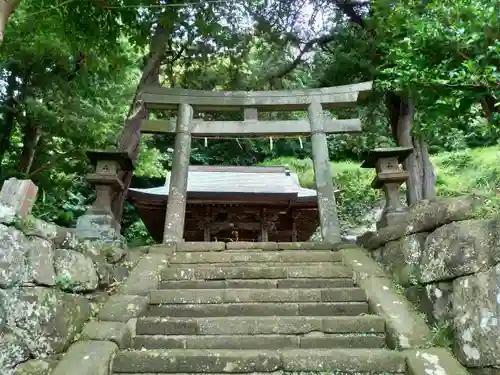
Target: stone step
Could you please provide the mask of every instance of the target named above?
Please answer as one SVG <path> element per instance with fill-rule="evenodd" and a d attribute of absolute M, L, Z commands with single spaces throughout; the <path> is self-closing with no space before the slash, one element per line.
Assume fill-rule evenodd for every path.
<path fill-rule="evenodd" d="M 384 349 L 312 349 L 258 350 L 206 349 L 137 350 L 131 350 L 116 352 L 113 363 L 113 370 L 114 374 L 125 373 L 148 374 L 195 373 L 268 373 L 282 370 L 288 372 L 309 372 L 357 374 L 362 373 L 402 373 L 406 372 L 405 356 L 403 352 L 392 351 Z"/>
<path fill-rule="evenodd" d="M 138 319 L 136 325 L 136 335 L 264 335 L 278 334 L 283 335 L 292 335 L 320 334 L 381 333 L 385 332 L 385 320 L 377 315 L 367 315 L 354 317 L 338 316 L 323 317 L 309 316 L 284 316 L 262 317 L 234 317 L 230 319 L 223 317 L 185 318 L 171 318 L 143 317 Z"/>
<path fill-rule="evenodd" d="M 216 280 L 239 279 L 278 279 L 293 278 L 297 279 L 310 278 L 352 278 L 353 274 L 352 270 L 347 267 L 341 265 L 311 266 L 304 266 L 300 265 L 284 267 L 284 266 L 271 267 L 263 265 L 258 267 L 234 266 L 226 266 L 220 267 L 204 266 L 185 269 L 181 268 L 168 268 L 162 271 L 162 280 Z"/>
<path fill-rule="evenodd" d="M 166 304 L 210 304 L 233 303 L 258 302 L 361 302 L 366 301 L 366 295 L 363 289 L 355 287 L 349 288 L 293 289 L 207 289 L 153 290 L 150 293 L 150 299 L 149 303 L 153 305 Z"/>
<path fill-rule="evenodd" d="M 232 349 L 236 350 L 249 349 L 290 349 L 309 348 L 313 349 L 330 348 L 383 348 L 386 344 L 386 339 L 384 334 L 319 334 L 310 336 L 284 335 L 240 335 L 236 336 L 218 335 L 195 336 L 177 335 L 139 335 L 134 338 L 133 343 L 133 349 Z"/>
<path fill-rule="evenodd" d="M 285 250 L 281 251 L 242 252 L 194 252 L 178 253 L 172 256 L 169 261 L 170 264 L 222 263 L 261 263 L 265 262 L 270 263 L 291 263 L 304 262 L 308 263 L 321 262 L 341 262 L 342 258 L 341 253 L 337 252 L 320 250 L 316 251 L 290 251 Z"/>
<path fill-rule="evenodd" d="M 294 267 L 298 266 L 321 267 L 326 267 L 332 265 L 342 265 L 341 262 L 298 262 L 246 262 L 240 262 L 232 263 L 225 262 L 221 263 L 183 263 L 169 264 L 169 268 L 182 269 L 187 269 L 203 267 L 224 268 L 228 266 L 234 267 L 238 267 L 243 265 L 246 267 L 256 268 L 263 267 Z"/>
<path fill-rule="evenodd" d="M 259 372 L 243 373 L 239 373 L 239 375 L 325 375 L 325 373 L 320 371 L 316 372 L 308 371 L 307 373 L 301 372 L 274 371 L 272 372 L 265 372 L 267 373 Z M 343 372 L 336 371 L 328 375 L 407 375 L 407 372 L 397 372 L 399 373 L 391 372 L 376 373 L 374 372 L 350 372 L 341 371 Z M 173 373 L 176 375 L 198 375 L 200 374 L 194 373 Z M 202 373 L 205 375 L 227 375 L 227 373 Z M 156 373 L 154 374 L 147 374 L 148 375 L 168 375 L 165 373 Z M 145 374 L 133 373 L 126 373 L 129 375 L 145 375 Z M 119 373 L 114 372 L 110 375 L 115 375 Z"/>
<path fill-rule="evenodd" d="M 354 287 L 355 284 L 353 278 L 336 278 L 334 279 L 241 279 L 219 280 L 183 280 L 179 281 L 173 280 L 161 282 L 159 288 L 162 289 L 223 289 L 227 288 L 231 289 L 242 288 L 261 289 L 312 288 L 345 288 Z"/>
<path fill-rule="evenodd" d="M 149 305 L 147 313 L 147 316 L 162 317 L 223 317 L 246 316 L 356 316 L 369 313 L 369 307 L 367 302 L 335 302 L 331 303 L 234 303 L 212 304 L 173 304 Z"/>

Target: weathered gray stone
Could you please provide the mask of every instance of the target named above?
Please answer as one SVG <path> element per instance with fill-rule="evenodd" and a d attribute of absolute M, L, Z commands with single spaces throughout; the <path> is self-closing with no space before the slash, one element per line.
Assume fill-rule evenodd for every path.
<path fill-rule="evenodd" d="M 8 227 L 4 225 L 0 224 L 0 288 L 6 288 L 23 283 L 27 278 L 26 255 L 27 249 L 26 242 L 27 242 L 26 238 L 22 232 L 12 227 Z"/>
<path fill-rule="evenodd" d="M 377 251 L 372 252 L 372 256 L 378 261 L 383 264 L 393 277 L 395 282 L 403 286 L 412 285 L 420 281 L 420 265 L 426 237 L 428 233 L 417 233 L 405 237 L 399 240 L 389 242 Z"/>
<path fill-rule="evenodd" d="M 42 359 L 34 359 L 20 364 L 15 368 L 14 375 L 51 375 L 53 369 L 57 366 L 58 360 L 53 358 L 46 358 Z"/>
<path fill-rule="evenodd" d="M 447 224 L 437 229 L 427 237 L 420 268 L 422 281 L 426 283 L 450 279 L 484 270 L 500 261 L 500 221 L 493 219 L 488 220 L 469 220 Z"/>
<path fill-rule="evenodd" d="M 225 242 L 178 242 L 176 247 L 176 251 L 179 252 L 204 251 L 221 251 L 225 249 Z"/>
<path fill-rule="evenodd" d="M 440 226 L 456 221 L 466 220 L 472 217 L 475 213 L 476 208 L 482 203 L 482 199 L 474 196 L 469 197 L 449 198 L 443 198 L 432 201 L 427 201 L 412 207 L 397 225 L 383 228 L 376 232 L 369 232 L 357 238 L 358 243 L 368 249 L 377 249 L 389 241 L 393 241 L 414 233 L 429 232 Z"/>
<path fill-rule="evenodd" d="M 442 282 L 433 283 L 425 285 L 425 295 L 421 296 L 420 307 L 427 315 L 431 322 L 447 322 L 451 321 L 453 317 L 452 312 L 452 299 L 453 283 L 450 281 L 444 281 Z"/>
<path fill-rule="evenodd" d="M 77 219 L 76 227 L 74 232 L 78 239 L 83 240 L 97 241 L 109 245 L 114 244 L 118 241 L 121 241 L 119 231 L 116 227 L 116 222 L 112 215 L 98 214 L 86 213 Z"/>
<path fill-rule="evenodd" d="M 15 222 L 16 220 L 16 213 L 14 208 L 0 202 L 0 224 L 11 224 Z"/>
<path fill-rule="evenodd" d="M 406 351 L 406 360 L 408 369 L 407 370 L 409 375 L 469 375 L 469 372 L 463 367 L 460 364 L 453 356 L 449 350 L 445 348 L 428 348 L 426 349 L 420 349 L 413 351 Z"/>
<path fill-rule="evenodd" d="M 43 221 L 43 220 L 30 216 L 19 223 L 20 228 L 26 236 L 35 236 L 40 237 L 47 240 L 52 240 L 57 237 L 57 225 Z"/>
<path fill-rule="evenodd" d="M 12 177 L 5 181 L 4 182 L 0 192 L 0 202 L 8 206 L 12 207 L 17 215 L 22 218 L 25 218 L 29 215 L 37 197 L 38 187 L 29 179 L 22 180 Z"/>
<path fill-rule="evenodd" d="M 426 345 L 431 337 L 431 332 L 424 319 L 415 310 L 408 300 L 396 291 L 393 283 L 380 268 L 378 264 L 362 248 L 356 247 L 342 249 L 341 251 L 346 265 L 353 268 L 356 280 L 358 285 L 363 288 L 366 293 L 369 303 L 371 312 L 379 315 L 386 320 L 386 329 L 389 348 L 406 349 Z"/>
<path fill-rule="evenodd" d="M 116 296 L 111 296 L 101 309 L 98 316 L 99 320 L 103 321 L 126 322 L 133 318 L 135 318 L 144 315 L 147 309 L 149 300 L 146 296 L 130 295 L 114 295 Z"/>
<path fill-rule="evenodd" d="M 7 314 L 7 326 L 19 336 L 29 349 L 31 354 L 36 357 L 62 352 L 81 329 L 90 316 L 90 305 L 86 298 L 61 292 L 54 288 L 32 287 L 18 289 L 0 290 L 0 295 L 6 300 Z"/>
<path fill-rule="evenodd" d="M 55 238 L 53 238 L 54 247 L 62 249 L 76 249 L 79 242 L 72 230 L 73 229 L 57 226 L 57 234 Z"/>
<path fill-rule="evenodd" d="M 226 248 L 229 250 L 235 250 L 252 249 L 269 250 L 273 250 L 277 249 L 277 243 L 275 242 L 249 242 L 237 241 L 235 242 L 229 242 L 225 244 Z"/>
<path fill-rule="evenodd" d="M 28 249 L 27 258 L 29 274 L 27 280 L 36 284 L 41 285 L 54 286 L 56 277 L 54 266 L 54 252 L 50 241 L 37 237 L 32 237 L 28 239 L 27 245 Z"/>
<path fill-rule="evenodd" d="M 76 292 L 91 291 L 97 289 L 99 282 L 99 278 L 93 260 L 83 254 L 73 250 L 61 249 L 55 250 L 54 261 L 54 265 L 56 273 L 56 278 L 60 283 L 62 279 L 64 282 L 61 286 L 65 289 L 69 289 Z"/>
<path fill-rule="evenodd" d="M 101 322 L 93 321 L 86 324 L 80 336 L 80 340 L 111 341 L 118 345 L 119 348 L 124 349 L 130 347 L 131 343 L 131 333 L 126 323 L 120 322 Z"/>
<path fill-rule="evenodd" d="M 24 344 L 20 338 L 15 336 L 11 334 L 0 334 L 0 373 L 5 374 L 10 369 L 14 368 L 16 365 L 29 359 L 29 353 L 28 349 Z"/>
<path fill-rule="evenodd" d="M 147 254 L 140 260 L 134 269 L 133 269 L 128 278 L 120 288 L 120 294 L 139 295 L 147 295 L 151 289 L 156 289 L 159 284 L 162 270 L 167 267 L 167 256 L 163 254 Z"/>
<path fill-rule="evenodd" d="M 68 351 L 56 367 L 51 375 L 109 375 L 110 371 L 110 365 L 113 355 L 117 349 L 117 344 L 107 341 L 78 341 L 70 347 Z"/>
<path fill-rule="evenodd" d="M 500 263 L 498 265 L 486 271 L 458 278 L 453 281 L 453 292 L 452 297 L 454 321 L 454 351 L 461 363 L 469 367 L 500 366 L 500 310 Z"/>
<path fill-rule="evenodd" d="M 123 351 L 116 354 L 113 365 L 113 370 L 119 373 L 123 372 L 130 373 L 237 373 L 270 372 L 278 370 L 281 366 L 280 354 L 275 351 L 268 352 L 264 351 L 220 351 L 192 350 L 188 351 L 175 349 L 166 351 Z"/>

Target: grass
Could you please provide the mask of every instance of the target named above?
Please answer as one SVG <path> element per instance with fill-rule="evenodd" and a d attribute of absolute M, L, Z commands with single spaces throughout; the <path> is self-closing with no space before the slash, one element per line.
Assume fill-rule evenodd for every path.
<path fill-rule="evenodd" d="M 436 154 L 431 157 L 437 177 L 436 182 L 438 196 L 460 196 L 474 193 L 487 196 L 485 203 L 479 215 L 484 218 L 500 213 L 500 150 L 495 147 L 489 147 Z M 378 204 L 382 198 L 380 191 L 372 189 L 370 185 L 375 173 L 373 169 L 366 169 L 360 168 L 360 163 L 347 161 L 332 163 L 332 170 L 335 184 L 342 192 L 338 204 L 340 219 L 352 227 L 365 224 L 364 214 Z M 297 173 L 302 186 L 309 188 L 315 188 L 313 167 L 311 159 L 297 159 L 290 157 L 284 157 L 266 161 L 261 165 L 288 165 L 291 170 Z"/>

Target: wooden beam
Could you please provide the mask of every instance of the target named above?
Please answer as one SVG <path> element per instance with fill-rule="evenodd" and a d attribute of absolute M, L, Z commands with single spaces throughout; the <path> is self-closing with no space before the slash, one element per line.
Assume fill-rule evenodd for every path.
<path fill-rule="evenodd" d="M 228 136 L 240 136 L 244 137 L 263 136 L 277 136 L 281 135 L 292 136 L 305 136 L 311 134 L 311 128 L 308 120 L 256 121 L 257 120 L 237 121 L 204 121 L 197 119 L 192 121 L 192 127 L 191 134 L 194 136 L 205 137 Z M 338 120 L 326 119 L 324 123 L 324 133 L 331 134 L 359 133 L 362 131 L 360 119 L 344 119 Z M 143 120 L 141 126 L 141 133 L 167 133 L 174 134 L 176 127 L 176 120 Z"/>
<path fill-rule="evenodd" d="M 223 92 L 169 88 L 156 85 L 149 85 L 144 87 L 139 94 L 139 100 L 143 100 L 147 107 L 153 109 L 174 109 L 180 104 L 190 104 L 198 111 L 210 112 L 227 111 L 236 111 L 246 107 L 250 107 L 264 111 L 277 111 L 306 110 L 309 104 L 313 102 L 319 102 L 323 104 L 323 108 L 340 108 L 355 105 L 359 96 L 366 96 L 372 89 L 372 81 L 362 83 L 326 88 L 293 90 L 271 91 L 243 91 Z"/>

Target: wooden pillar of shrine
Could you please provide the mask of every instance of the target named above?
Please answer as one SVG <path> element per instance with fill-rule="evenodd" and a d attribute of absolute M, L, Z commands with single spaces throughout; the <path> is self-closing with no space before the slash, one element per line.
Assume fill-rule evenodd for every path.
<path fill-rule="evenodd" d="M 340 225 L 337 213 L 334 184 L 333 184 L 331 166 L 328 153 L 327 138 L 324 127 L 323 109 L 320 102 L 316 101 L 310 104 L 308 108 L 308 114 L 311 130 L 311 139 L 313 163 L 317 193 L 321 232 L 323 241 L 331 243 L 338 243 L 341 241 L 340 230 Z"/>
<path fill-rule="evenodd" d="M 293 242 L 297 242 L 297 238 L 298 238 L 297 234 L 297 230 L 296 221 L 298 214 L 292 208 L 291 213 L 291 219 L 292 223 L 291 228 L 291 241 Z"/>
<path fill-rule="evenodd" d="M 204 223 L 204 242 L 210 242 L 211 238 L 211 227 L 212 219 L 211 206 L 207 205 L 205 208 Z"/>
<path fill-rule="evenodd" d="M 191 147 L 191 124 L 193 116 L 193 110 L 191 106 L 187 104 L 179 104 L 176 128 L 175 147 L 173 155 L 169 192 L 164 232 L 163 242 L 179 242 L 183 240 L 183 236 L 185 219 L 188 173 Z"/>
<path fill-rule="evenodd" d="M 261 209 L 260 220 L 260 226 L 261 230 L 260 239 L 261 242 L 267 242 L 268 240 L 268 234 L 267 211 L 266 207 Z"/>

